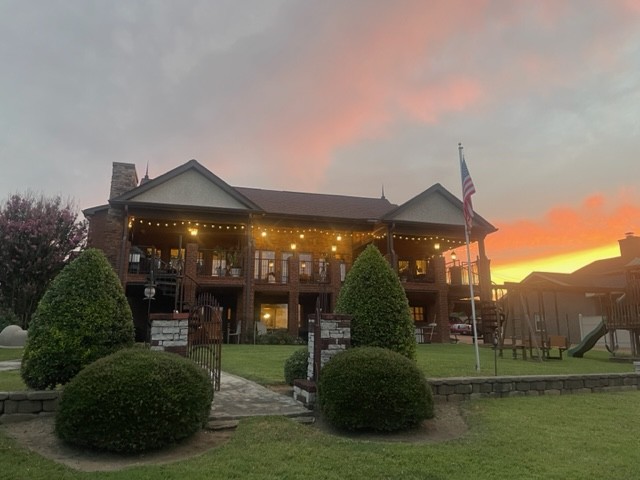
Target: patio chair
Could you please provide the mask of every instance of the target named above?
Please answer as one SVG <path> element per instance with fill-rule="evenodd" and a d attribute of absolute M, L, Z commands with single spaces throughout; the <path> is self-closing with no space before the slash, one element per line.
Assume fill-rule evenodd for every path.
<path fill-rule="evenodd" d="M 239 321 L 236 323 L 236 327 L 235 332 L 231 333 L 233 332 L 228 331 L 227 338 L 227 343 L 231 343 L 231 337 L 235 337 L 237 343 L 239 344 L 239 340 L 241 332 L 241 324 Z"/>

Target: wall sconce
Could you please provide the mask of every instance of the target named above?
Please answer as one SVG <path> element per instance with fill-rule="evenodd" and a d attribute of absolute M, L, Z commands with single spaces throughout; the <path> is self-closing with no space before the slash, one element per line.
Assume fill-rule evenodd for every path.
<path fill-rule="evenodd" d="M 266 231 L 262 231 L 261 234 L 262 237 L 266 237 L 267 236 L 267 232 Z"/>
<path fill-rule="evenodd" d="M 454 251 L 451 255 L 452 262 L 453 260 L 454 262 L 457 260 L 457 256 L 455 252 Z"/>
<path fill-rule="evenodd" d="M 189 233 L 190 231 L 191 236 L 197 236 L 198 234 L 198 229 L 196 228 L 189 228 Z"/>
<path fill-rule="evenodd" d="M 305 235 L 304 234 L 300 234 L 299 237 L 300 239 L 304 239 Z"/>
<path fill-rule="evenodd" d="M 296 246 L 297 247 L 295 243 L 291 243 L 290 247 L 292 251 L 293 250 L 296 250 Z"/>
<path fill-rule="evenodd" d="M 340 235 L 337 236 L 337 241 L 341 241 L 342 240 L 342 236 Z"/>
<path fill-rule="evenodd" d="M 439 243 L 435 243 L 434 245 L 434 249 L 436 250 L 440 250 L 440 245 Z"/>
<path fill-rule="evenodd" d="M 332 245 L 331 247 L 331 251 L 334 252 L 338 251 L 337 250 L 337 246 L 336 245 Z"/>

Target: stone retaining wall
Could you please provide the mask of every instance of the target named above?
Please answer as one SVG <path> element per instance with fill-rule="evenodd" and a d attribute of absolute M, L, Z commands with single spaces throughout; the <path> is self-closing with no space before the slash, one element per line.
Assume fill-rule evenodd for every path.
<path fill-rule="evenodd" d="M 18 392 L 0 392 L 0 424 L 10 423 L 33 419 L 40 415 L 53 415 L 57 408 L 60 391 L 20 391 Z"/>
<path fill-rule="evenodd" d="M 611 374 L 555 375 L 545 376 L 523 376 L 479 377 L 474 378 L 460 377 L 437 379 L 428 379 L 433 391 L 435 401 L 443 402 L 468 400 L 473 398 L 490 397 L 496 398 L 522 396 L 556 395 L 578 393 L 591 393 L 632 390 L 640 390 L 640 373 L 613 373 Z"/>

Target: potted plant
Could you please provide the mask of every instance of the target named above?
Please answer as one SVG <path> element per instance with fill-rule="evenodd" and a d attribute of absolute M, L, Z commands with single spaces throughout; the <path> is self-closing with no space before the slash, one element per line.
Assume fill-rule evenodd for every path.
<path fill-rule="evenodd" d="M 240 252 L 237 250 L 232 250 L 228 252 L 228 257 L 230 268 L 230 272 L 232 277 L 239 277 L 241 273 L 240 256 Z"/>

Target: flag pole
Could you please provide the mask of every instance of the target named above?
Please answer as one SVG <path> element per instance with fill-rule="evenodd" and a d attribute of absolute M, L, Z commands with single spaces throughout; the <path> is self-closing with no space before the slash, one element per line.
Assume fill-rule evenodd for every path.
<path fill-rule="evenodd" d="M 465 231 L 465 238 L 467 257 L 467 266 L 470 292 L 471 308 L 472 315 L 473 335 L 475 349 L 476 371 L 480 372 L 480 364 L 478 340 L 475 301 L 475 297 L 473 283 L 472 269 L 470 249 L 469 230 L 469 223 L 465 215 L 464 227 Z M 465 164 L 464 160 L 463 147 L 461 143 L 458 144 L 461 176 L 463 193 L 463 198 L 465 195 L 465 176 L 464 172 L 467 168 L 462 168 Z"/>

